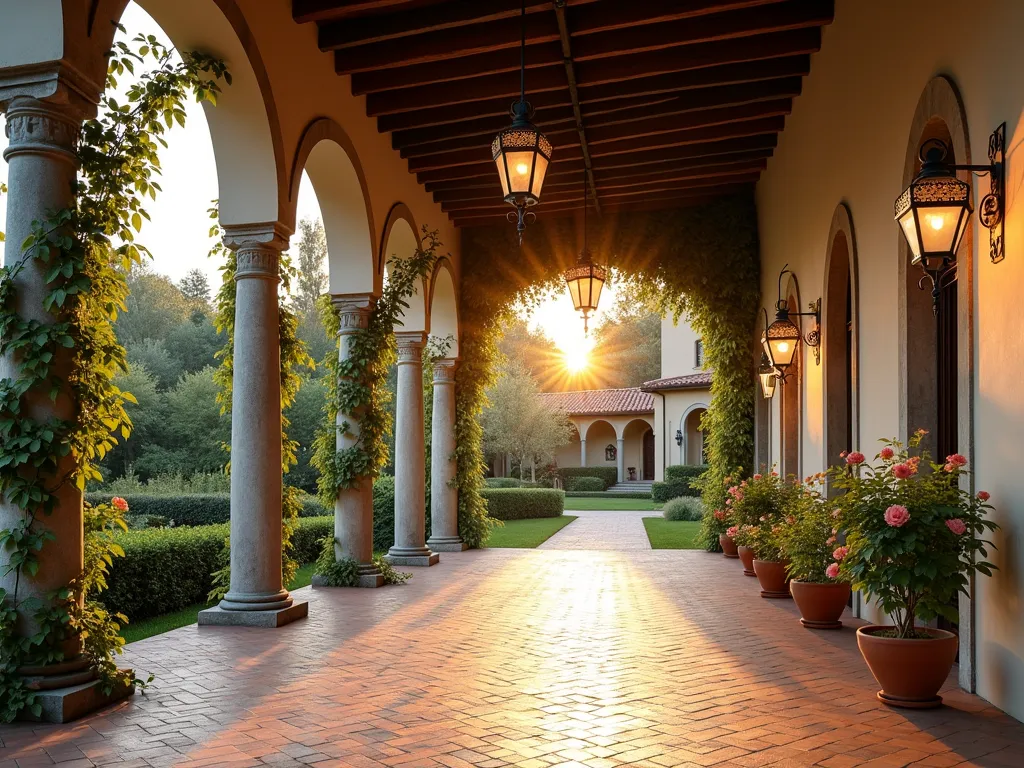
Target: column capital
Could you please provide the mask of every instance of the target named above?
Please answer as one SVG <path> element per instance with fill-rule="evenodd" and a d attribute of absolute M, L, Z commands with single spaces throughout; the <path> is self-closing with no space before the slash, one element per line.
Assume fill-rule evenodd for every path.
<path fill-rule="evenodd" d="M 459 362 L 458 358 L 442 358 L 434 361 L 433 368 L 433 383 L 437 385 L 454 384 L 455 380 L 456 372 Z"/>
<path fill-rule="evenodd" d="M 241 225 L 224 225 L 224 244 L 230 249 L 236 252 L 236 268 L 235 279 L 256 278 L 278 280 L 280 253 L 288 247 L 291 230 L 279 222 L 267 222 Z"/>
<path fill-rule="evenodd" d="M 405 362 L 409 363 L 422 361 L 422 354 L 426 340 L 426 334 L 423 332 L 396 332 L 395 336 L 397 344 L 398 358 L 400 363 Z"/>
<path fill-rule="evenodd" d="M 98 101 L 104 90 L 104 80 L 92 77 L 79 67 L 65 59 L 58 61 L 49 61 L 6 68 L 0 80 L 0 110 L 9 109 L 17 101 L 23 99 L 38 101 L 65 110 L 77 121 L 93 118 L 97 113 Z M 97 74 L 105 74 L 105 64 Z"/>
<path fill-rule="evenodd" d="M 76 114 L 65 105 L 42 101 L 28 97 L 18 97 L 10 102 L 6 114 L 6 133 L 10 145 L 2 152 L 6 161 L 19 154 L 47 155 L 78 166 L 77 145 L 81 123 Z"/>
<path fill-rule="evenodd" d="M 376 305 L 377 297 L 371 294 L 331 294 L 331 302 L 339 317 L 339 333 L 343 335 L 368 328 L 369 317 Z"/>

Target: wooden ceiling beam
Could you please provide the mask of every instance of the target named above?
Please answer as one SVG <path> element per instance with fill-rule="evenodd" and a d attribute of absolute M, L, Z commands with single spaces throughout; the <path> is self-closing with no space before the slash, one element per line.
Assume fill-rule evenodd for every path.
<path fill-rule="evenodd" d="M 654 102 L 668 94 L 686 96 L 683 92 L 694 89 L 760 82 L 780 78 L 801 77 L 809 73 L 810 57 L 805 54 L 749 63 L 728 64 L 687 71 L 664 74 L 629 83 L 636 93 L 630 92 L 617 83 L 596 86 L 580 85 L 580 92 L 584 117 L 619 108 Z M 390 132 L 459 124 L 484 117 L 499 116 L 507 123 L 511 97 L 499 97 L 447 106 L 443 109 L 420 109 L 377 116 L 379 132 Z M 531 102 L 538 112 L 540 122 L 544 110 L 571 106 L 566 92 L 549 91 L 530 95 Z"/>
<path fill-rule="evenodd" d="M 774 130 L 761 135 L 667 148 L 663 147 L 653 150 L 644 149 L 605 157 L 594 165 L 598 172 L 604 169 L 670 162 L 684 159 L 722 157 L 745 151 L 774 148 L 777 144 L 777 135 Z M 493 160 L 474 165 L 456 166 L 418 173 L 417 180 L 422 184 L 454 181 L 473 183 L 485 182 L 497 174 Z M 563 162 L 549 168 L 546 181 L 565 173 L 578 175 L 583 163 Z"/>
<path fill-rule="evenodd" d="M 372 12 L 387 12 L 396 10 L 398 6 L 407 4 L 409 0 L 292 0 L 292 17 L 298 23 L 323 22 L 341 18 L 348 18 Z M 435 4 L 443 0 L 432 0 Z"/>
<path fill-rule="evenodd" d="M 815 52 L 820 48 L 821 34 L 817 27 L 762 35 L 736 40 L 701 44 L 624 56 L 611 60 L 600 60 L 580 63 L 576 73 L 581 83 L 581 99 L 584 103 L 593 98 L 586 92 L 597 85 L 635 81 L 618 89 L 622 96 L 640 96 L 645 78 L 668 73 L 680 73 L 723 65 L 767 60 Z M 443 110 L 449 105 L 470 103 L 485 99 L 513 99 L 520 92 L 519 73 L 514 72 L 472 78 L 460 81 L 456 87 L 448 82 L 371 94 L 367 96 L 367 114 L 372 117 L 418 110 Z M 537 95 L 549 91 L 565 91 L 568 86 L 564 69 L 560 67 L 546 67 L 535 71 L 527 80 L 528 97 L 533 101 Z"/>

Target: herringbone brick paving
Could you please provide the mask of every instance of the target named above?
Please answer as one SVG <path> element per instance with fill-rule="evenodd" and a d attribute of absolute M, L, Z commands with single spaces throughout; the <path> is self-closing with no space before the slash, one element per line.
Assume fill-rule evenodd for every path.
<path fill-rule="evenodd" d="M 310 603 L 310 619 L 276 630 L 190 626 L 129 646 L 126 662 L 157 677 L 148 694 L 67 726 L 12 725 L 0 728 L 0 767 L 49 765 L 190 766 L 302 765 L 485 768 L 733 766 L 739 768 L 894 766 L 1024 766 L 1024 727 L 979 698 L 959 692 L 952 677 L 944 691 L 949 707 L 927 712 L 892 711 L 875 700 L 876 686 L 857 652 L 853 630 L 819 634 L 800 627 L 790 601 L 763 600 L 735 561 L 695 551 L 617 552 L 494 550 L 444 555 L 440 566 L 417 570 L 409 585 L 375 590 L 301 590 Z"/>

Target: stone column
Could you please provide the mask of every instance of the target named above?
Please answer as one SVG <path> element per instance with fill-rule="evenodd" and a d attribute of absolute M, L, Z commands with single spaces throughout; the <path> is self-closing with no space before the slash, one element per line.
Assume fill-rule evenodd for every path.
<path fill-rule="evenodd" d="M 617 474 L 618 482 L 622 483 L 625 479 L 625 472 L 624 439 L 620 437 L 621 438 L 617 438 L 617 448 L 616 452 L 617 462 Z"/>
<path fill-rule="evenodd" d="M 225 243 L 236 252 L 236 298 L 234 330 L 231 454 L 230 590 L 217 607 L 199 612 L 199 624 L 276 627 L 307 615 L 308 603 L 294 601 L 282 584 L 282 468 L 280 362 L 278 312 L 279 254 L 287 245 L 289 233 L 277 224 L 225 227 Z"/>
<path fill-rule="evenodd" d="M 431 459 L 431 536 L 427 543 L 431 550 L 438 552 L 463 551 L 468 547 L 460 538 L 458 530 L 458 490 L 451 485 L 456 476 L 458 466 L 454 456 L 456 447 L 455 424 L 456 405 L 455 388 L 455 374 L 457 361 L 453 359 L 441 359 L 434 364 Z"/>
<path fill-rule="evenodd" d="M 422 354 L 427 334 L 420 332 L 401 332 L 396 334 L 398 349 L 398 371 L 395 437 L 395 543 L 386 556 L 387 560 L 394 565 L 415 566 L 430 566 L 439 562 L 439 556 L 425 545 L 425 464 Z"/>
<path fill-rule="evenodd" d="M 355 488 L 339 489 L 335 504 L 335 554 L 337 559 L 352 558 L 358 563 L 358 586 L 372 588 L 383 586 L 383 574 L 373 563 L 373 488 L 371 478 L 361 478 Z M 352 345 L 357 333 L 366 330 L 376 299 L 368 294 L 346 296 L 336 296 L 331 300 L 339 314 L 339 359 L 343 364 L 353 354 Z M 338 413 L 336 447 L 339 452 L 353 446 L 359 441 L 361 413 Z"/>
<path fill-rule="evenodd" d="M 587 462 L 586 439 L 582 437 L 580 441 L 581 445 L 580 467 L 587 467 Z"/>

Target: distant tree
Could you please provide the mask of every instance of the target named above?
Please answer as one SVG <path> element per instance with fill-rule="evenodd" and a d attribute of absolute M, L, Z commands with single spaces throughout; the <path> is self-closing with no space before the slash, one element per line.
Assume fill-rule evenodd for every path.
<path fill-rule="evenodd" d="M 158 390 L 156 378 L 142 364 L 130 366 L 129 371 L 117 374 L 114 379 L 114 384 L 120 389 L 133 395 L 138 403 L 126 403 L 126 410 L 133 424 L 130 437 L 126 440 L 118 435 L 119 444 L 104 458 L 104 475 L 108 478 L 123 476 L 145 453 L 157 436 L 162 420 L 163 403 L 161 394 Z"/>
<path fill-rule="evenodd" d="M 595 345 L 590 355 L 591 359 L 600 361 L 603 377 L 602 387 L 612 388 L 639 386 L 647 381 L 659 378 L 661 374 L 661 315 L 655 308 L 634 300 L 628 291 L 623 291 L 617 297 L 616 303 L 602 319 L 595 331 Z"/>
<path fill-rule="evenodd" d="M 216 366 L 218 362 L 213 355 L 224 345 L 224 337 L 218 334 L 209 315 L 197 314 L 187 321 L 176 326 L 170 330 L 163 343 L 171 358 L 177 362 L 180 369 L 178 375 L 198 371 L 208 366 Z"/>
<path fill-rule="evenodd" d="M 539 384 L 541 391 L 555 391 L 561 388 L 557 384 L 559 376 L 552 376 L 552 371 L 559 367 L 563 358 L 554 342 L 540 329 L 531 330 L 527 320 L 516 315 L 506 326 L 503 334 L 498 343 L 498 349 L 512 367 L 519 366 L 527 370 Z"/>
<path fill-rule="evenodd" d="M 193 269 L 188 272 L 178 285 L 179 289 L 194 311 L 198 310 L 204 314 L 210 312 L 211 290 L 207 275 L 199 269 Z"/>
<path fill-rule="evenodd" d="M 284 412 L 290 423 L 288 430 L 289 437 L 297 442 L 299 447 L 296 466 L 288 473 L 288 483 L 313 494 L 317 492 L 318 471 L 310 463 L 313 441 L 317 430 L 324 418 L 324 408 L 326 400 L 326 387 L 322 378 L 303 378 L 294 403 Z"/>
<path fill-rule="evenodd" d="M 504 369 L 495 384 L 488 392 L 489 405 L 483 413 L 484 447 L 488 453 L 510 454 L 519 460 L 521 479 L 527 466 L 531 469 L 531 479 L 535 479 L 536 466 L 548 464 L 553 460 L 558 449 L 570 441 L 573 428 L 565 414 L 547 405 L 541 396 L 536 381 L 524 366 L 510 362 Z"/>
<path fill-rule="evenodd" d="M 146 266 L 133 268 L 128 278 L 129 295 L 126 302 L 127 311 L 119 314 L 115 326 L 115 331 L 120 342 L 126 346 L 149 339 L 163 339 L 172 328 L 188 320 L 193 308 L 182 292 L 168 277 L 150 272 Z"/>
<path fill-rule="evenodd" d="M 129 343 L 126 348 L 128 361 L 133 368 L 142 366 L 154 379 L 159 390 L 165 390 L 174 386 L 184 371 L 181 361 L 172 357 L 165 346 L 164 341 L 148 338 L 138 342 Z"/>
<path fill-rule="evenodd" d="M 327 258 L 327 245 L 324 227 L 320 220 L 302 219 L 299 224 L 300 236 L 298 250 L 297 270 L 293 300 L 297 314 L 304 318 L 317 315 L 315 306 L 318 298 L 327 289 L 327 275 L 325 269 Z"/>

